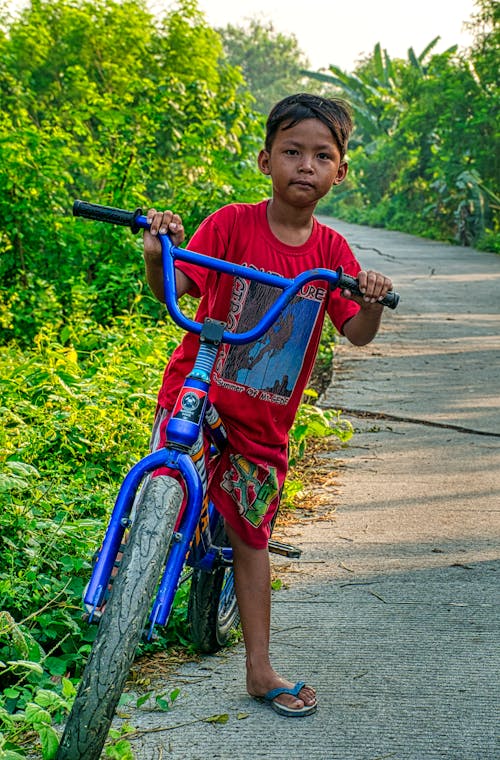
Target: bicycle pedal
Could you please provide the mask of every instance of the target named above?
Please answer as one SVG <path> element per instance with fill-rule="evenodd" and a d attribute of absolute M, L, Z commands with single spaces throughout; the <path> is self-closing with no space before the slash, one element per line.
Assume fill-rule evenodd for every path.
<path fill-rule="evenodd" d="M 269 552 L 290 558 L 297 559 L 301 557 L 302 550 L 296 547 L 278 541 L 274 539 L 269 539 L 268 546 Z"/>

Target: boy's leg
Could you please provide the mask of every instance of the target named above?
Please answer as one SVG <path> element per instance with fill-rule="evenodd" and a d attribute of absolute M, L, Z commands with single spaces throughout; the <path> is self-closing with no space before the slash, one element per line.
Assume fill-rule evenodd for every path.
<path fill-rule="evenodd" d="M 294 684 L 280 677 L 271 666 L 269 649 L 270 641 L 271 591 L 269 551 L 256 549 L 246 544 L 226 522 L 226 530 L 232 546 L 236 592 L 247 656 L 247 690 L 250 695 L 260 697 L 272 689 L 284 686 L 290 689 Z M 304 705 L 312 705 L 316 702 L 315 690 L 305 685 L 299 693 L 299 698 L 284 693 L 275 699 L 290 708 L 301 709 Z"/>

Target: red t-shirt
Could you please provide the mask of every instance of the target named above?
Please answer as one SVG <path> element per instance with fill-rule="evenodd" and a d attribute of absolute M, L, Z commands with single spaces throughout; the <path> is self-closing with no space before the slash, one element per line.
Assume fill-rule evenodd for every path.
<path fill-rule="evenodd" d="M 288 435 L 314 363 L 326 311 L 340 333 L 346 321 L 358 312 L 359 307 L 355 302 L 342 298 L 338 290 L 330 291 L 326 282 L 318 280 L 307 284 L 292 300 L 274 326 L 259 340 L 247 346 L 221 346 L 213 371 L 210 397 L 218 410 L 226 427 L 231 450 L 245 457 L 245 468 L 251 463 L 262 463 L 276 472 L 280 487 L 286 473 Z M 300 246 L 289 246 L 274 236 L 267 221 L 267 200 L 256 204 L 231 204 L 214 213 L 203 222 L 188 244 L 188 249 L 260 270 L 292 278 L 303 271 L 316 268 L 336 269 L 341 265 L 347 274 L 356 276 L 360 267 L 345 239 L 335 231 L 314 219 L 312 232 L 307 242 Z M 226 322 L 229 330 L 242 332 L 250 329 L 281 292 L 276 288 L 208 270 L 183 262 L 177 262 L 177 266 L 195 283 L 190 294 L 201 298 L 196 319 L 201 322 L 207 316 Z M 160 407 L 172 409 L 183 381 L 193 366 L 200 338 L 188 332 L 167 365 L 159 398 Z"/>

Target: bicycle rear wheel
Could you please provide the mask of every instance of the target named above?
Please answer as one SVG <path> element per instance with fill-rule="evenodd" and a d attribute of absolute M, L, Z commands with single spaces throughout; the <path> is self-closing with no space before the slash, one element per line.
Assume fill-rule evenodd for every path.
<path fill-rule="evenodd" d="M 151 478 L 144 490 L 110 597 L 100 623 L 97 635 L 56 755 L 57 760 L 98 760 L 107 737 L 111 722 L 144 628 L 146 618 L 166 557 L 171 537 L 182 501 L 182 489 L 174 479 L 163 475 Z"/>
<path fill-rule="evenodd" d="M 209 572 L 202 570 L 194 570 L 192 578 L 188 606 L 188 618 L 192 641 L 198 650 L 205 653 L 215 653 L 227 644 L 233 631 L 239 623 L 239 613 L 236 598 L 234 583 L 234 575 L 232 567 L 220 567 Z M 229 545 L 224 526 L 224 518 L 220 517 L 212 537 L 213 543 L 218 546 L 225 546 Z"/>

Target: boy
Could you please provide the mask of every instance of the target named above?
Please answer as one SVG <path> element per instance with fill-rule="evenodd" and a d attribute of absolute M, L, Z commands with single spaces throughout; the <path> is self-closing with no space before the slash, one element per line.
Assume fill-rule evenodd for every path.
<path fill-rule="evenodd" d="M 229 204 L 203 221 L 187 247 L 193 250 L 292 278 L 302 271 L 319 267 L 335 269 L 341 264 L 347 273 L 358 278 L 363 297 L 353 297 L 350 292 L 329 291 L 324 282 L 312 283 L 297 296 L 281 321 L 252 347 L 222 347 L 214 370 L 210 395 L 227 428 L 229 445 L 211 476 L 210 495 L 223 516 L 233 549 L 236 591 L 246 650 L 248 694 L 268 701 L 280 715 L 303 716 L 314 712 L 317 706 L 315 690 L 299 681 L 293 686 L 272 669 L 269 652 L 271 595 L 269 555 L 267 549 L 271 519 L 277 508 L 280 489 L 286 474 L 288 433 L 313 366 L 325 311 L 351 343 L 365 346 L 378 332 L 383 308 L 379 301 L 392 287 L 390 279 L 375 271 L 362 271 L 346 241 L 333 230 L 317 222 L 313 214 L 318 201 L 345 178 L 348 169 L 345 155 L 353 121 L 344 102 L 302 93 L 286 98 L 273 107 L 267 121 L 265 146 L 258 155 L 259 170 L 272 179 L 272 199 L 255 204 Z M 178 261 L 176 276 L 178 297 L 186 293 L 201 298 L 197 318 L 200 322 L 207 315 L 244 330 L 277 294 L 274 289 L 261 285 L 249 287 L 247 283 Z M 150 231 L 144 233 L 144 255 L 148 282 L 154 294 L 163 301 L 162 265 L 157 234 L 168 232 L 177 246 L 185 239 L 182 221 L 176 213 L 149 210 Z M 162 429 L 196 353 L 198 337 L 188 333 L 169 361 L 160 393 L 156 427 Z"/>

